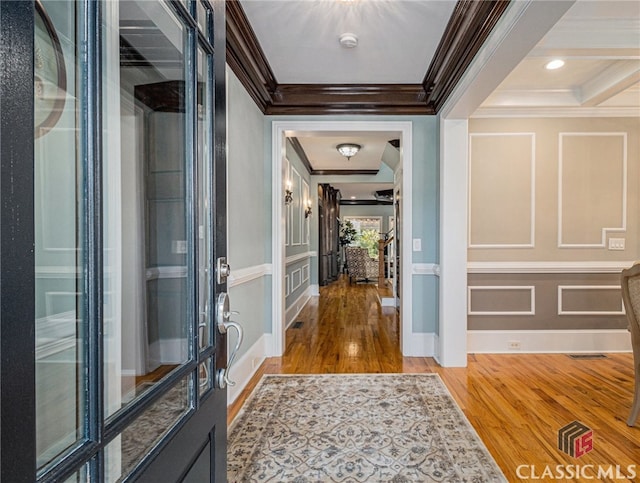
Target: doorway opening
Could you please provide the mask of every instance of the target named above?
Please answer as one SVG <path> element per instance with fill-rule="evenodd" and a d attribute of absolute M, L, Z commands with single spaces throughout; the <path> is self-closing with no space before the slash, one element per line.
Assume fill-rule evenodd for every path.
<path fill-rule="evenodd" d="M 272 327 L 270 355 L 281 356 L 285 348 L 285 332 L 287 325 L 287 307 L 285 297 L 292 281 L 287 279 L 286 263 L 291 256 L 287 257 L 286 248 L 290 235 L 287 231 L 287 219 L 291 219 L 285 197 L 290 188 L 291 169 L 286 154 L 287 138 L 306 136 L 324 137 L 331 136 L 355 136 L 359 134 L 387 132 L 400 142 L 399 166 L 394 169 L 390 188 L 399 194 L 398 205 L 403 215 L 404 224 L 394 219 L 396 238 L 395 248 L 397 281 L 402 290 L 402 297 L 399 304 L 400 322 L 400 349 L 404 354 L 408 349 L 412 332 L 411 295 L 411 213 L 412 123 L 396 121 L 274 121 L 272 125 L 272 162 L 273 184 L 272 205 L 273 253 L 272 302 Z M 307 228 L 301 227 L 302 238 L 308 234 L 309 243 L 307 256 L 311 259 L 306 270 L 302 267 L 300 276 L 296 275 L 298 281 L 306 275 L 310 277 L 311 294 L 318 295 L 318 272 L 310 268 L 318 264 L 318 221 L 314 220 Z M 329 174 L 324 172 L 310 177 L 309 192 L 316 193 L 320 183 L 331 179 Z M 360 184 L 371 180 L 371 176 L 355 174 L 348 180 Z M 311 210 L 319 208 L 311 204 Z M 295 169 L 294 177 L 300 173 Z M 300 200 L 306 204 L 308 199 Z"/>

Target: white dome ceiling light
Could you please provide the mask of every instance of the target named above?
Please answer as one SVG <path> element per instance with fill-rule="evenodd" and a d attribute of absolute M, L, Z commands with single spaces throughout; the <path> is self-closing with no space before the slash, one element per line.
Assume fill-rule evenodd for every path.
<path fill-rule="evenodd" d="M 349 49 L 354 48 L 358 45 L 358 38 L 355 34 L 351 33 L 344 33 L 339 37 L 339 41 L 342 47 L 347 48 Z"/>

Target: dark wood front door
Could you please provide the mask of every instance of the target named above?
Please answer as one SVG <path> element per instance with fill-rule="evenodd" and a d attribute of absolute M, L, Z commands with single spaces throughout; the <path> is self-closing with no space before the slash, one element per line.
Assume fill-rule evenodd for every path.
<path fill-rule="evenodd" d="M 0 209 L 0 345 L 0 481 L 84 482 L 89 481 L 226 482 L 226 334 L 216 326 L 216 302 L 226 292 L 225 7 L 222 0 L 136 0 L 118 1 L 3 1 L 0 10 L 2 34 Z"/>

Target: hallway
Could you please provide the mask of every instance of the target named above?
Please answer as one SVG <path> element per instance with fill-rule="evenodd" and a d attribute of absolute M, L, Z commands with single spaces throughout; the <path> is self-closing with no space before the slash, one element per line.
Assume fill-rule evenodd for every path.
<path fill-rule="evenodd" d="M 286 349 L 282 359 L 282 371 L 289 373 L 341 373 L 402 372 L 402 358 L 399 347 L 399 315 L 392 307 L 381 307 L 377 286 L 369 283 L 350 283 L 347 276 L 343 275 L 337 281 L 320 288 L 320 297 L 312 297 L 291 326 L 286 330 Z"/>
<path fill-rule="evenodd" d="M 628 427 L 625 423 L 631 403 L 633 384 L 632 353 L 610 353 L 601 358 L 573 358 L 566 354 L 469 354 L 467 368 L 443 368 L 432 358 L 402 357 L 398 348 L 398 319 L 394 309 L 379 306 L 376 286 L 372 284 L 349 284 L 345 277 L 320 289 L 321 295 L 310 300 L 296 320 L 303 323 L 300 328 L 290 327 L 287 331 L 287 346 L 283 357 L 267 358 L 234 403 L 229 406 L 228 422 L 232 421 L 263 374 L 373 373 L 384 372 L 413 373 L 438 373 L 462 410 L 510 481 L 520 480 L 518 473 L 531 476 L 531 465 L 535 465 L 539 474 L 548 464 L 553 469 L 558 465 L 575 465 L 575 460 L 556 449 L 558 429 L 576 419 L 594 430 L 596 440 L 594 450 L 580 459 L 580 465 L 601 465 L 605 468 L 616 464 L 634 481 L 640 481 L 626 468 L 640 461 L 640 429 Z"/>

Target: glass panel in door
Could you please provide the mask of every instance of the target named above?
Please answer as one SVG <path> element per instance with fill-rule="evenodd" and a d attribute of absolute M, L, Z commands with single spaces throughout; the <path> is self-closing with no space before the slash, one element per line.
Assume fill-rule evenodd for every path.
<path fill-rule="evenodd" d="M 86 323 L 84 312 L 83 247 L 82 218 L 83 166 L 79 140 L 81 136 L 78 119 L 82 107 L 80 96 L 81 86 L 76 84 L 76 4 L 72 1 L 50 1 L 36 2 L 35 17 L 34 77 L 35 121 L 34 139 L 35 185 L 35 248 L 36 404 L 36 439 L 37 465 L 40 469 L 83 439 L 84 431 L 86 393 L 83 374 L 86 369 L 85 345 Z"/>
<path fill-rule="evenodd" d="M 141 397 L 146 391 L 189 359 L 188 256 L 190 251 L 187 234 L 185 130 L 186 125 L 184 61 L 186 30 L 169 5 L 163 2 L 141 1 L 106 2 L 105 55 L 104 122 L 107 127 L 104 157 L 104 294 L 105 331 L 104 352 L 105 416 L 109 417 Z"/>
<path fill-rule="evenodd" d="M 211 302 L 212 282 L 211 278 L 213 266 L 211 241 L 212 217 L 211 190 L 212 183 L 211 164 L 212 155 L 211 132 L 212 122 L 211 118 L 212 89 L 209 78 L 209 71 L 212 67 L 212 57 L 206 53 L 203 47 L 199 46 L 197 52 L 198 76 L 197 97 L 198 101 L 197 112 L 197 170 L 196 174 L 198 193 L 198 275 L 199 347 L 200 352 L 211 346 L 213 341 L 211 327 L 213 316 L 212 311 L 213 307 Z"/>

